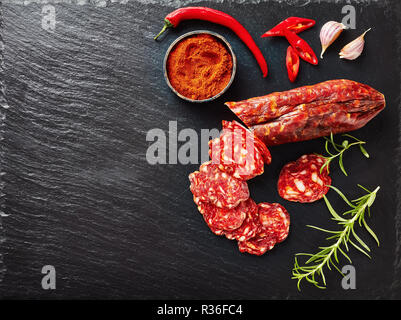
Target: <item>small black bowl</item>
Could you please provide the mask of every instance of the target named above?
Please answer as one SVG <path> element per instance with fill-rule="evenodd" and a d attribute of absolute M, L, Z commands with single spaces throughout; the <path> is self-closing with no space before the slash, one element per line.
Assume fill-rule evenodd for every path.
<path fill-rule="evenodd" d="M 197 103 L 201 103 L 208 102 L 212 101 L 216 99 L 226 92 L 231 85 L 235 77 L 237 65 L 237 60 L 235 55 L 231 46 L 226 39 L 222 36 L 216 33 L 204 30 L 195 31 L 189 32 L 179 37 L 171 44 L 166 53 L 164 59 L 163 65 L 164 77 L 167 83 L 170 88 L 176 95 L 185 100 L 190 102 Z M 233 66 L 230 80 L 226 87 L 220 92 L 214 96 L 207 99 L 199 100 L 195 100 L 184 96 L 177 91 L 171 84 L 168 77 L 167 70 L 167 61 L 170 53 L 177 43 L 186 38 L 197 34 L 208 34 L 217 38 L 224 44 L 230 53 L 232 58 L 232 62 Z"/>

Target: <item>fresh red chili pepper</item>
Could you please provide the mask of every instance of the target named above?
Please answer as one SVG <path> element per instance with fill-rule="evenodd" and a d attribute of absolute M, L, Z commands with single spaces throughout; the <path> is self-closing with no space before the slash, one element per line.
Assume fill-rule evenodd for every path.
<path fill-rule="evenodd" d="M 235 19 L 231 16 L 221 11 L 205 7 L 184 7 L 176 10 L 168 14 L 164 19 L 165 23 L 163 28 L 159 34 L 154 38 L 155 40 L 168 28 L 173 27 L 177 27 L 180 22 L 186 20 L 192 20 L 194 19 L 207 21 L 222 25 L 231 29 L 247 46 L 251 50 L 261 69 L 264 77 L 266 77 L 268 73 L 268 69 L 266 61 L 258 46 L 257 46 L 252 37 L 246 29 Z"/>
<path fill-rule="evenodd" d="M 300 58 L 313 65 L 317 65 L 318 64 L 318 60 L 313 50 L 306 41 L 301 38 L 296 34 L 293 32 L 287 30 L 283 30 L 284 34 L 284 35 L 290 44 L 297 52 Z"/>
<path fill-rule="evenodd" d="M 283 21 L 270 30 L 263 34 L 262 37 L 283 36 L 284 36 L 283 31 L 285 29 L 286 29 L 293 32 L 298 34 L 299 33 L 308 29 L 312 27 L 316 24 L 316 21 L 311 19 L 302 18 L 296 17 L 291 17 Z"/>
<path fill-rule="evenodd" d="M 291 45 L 287 48 L 286 64 L 289 80 L 292 82 L 294 82 L 298 76 L 300 64 L 300 60 L 298 54 Z"/>

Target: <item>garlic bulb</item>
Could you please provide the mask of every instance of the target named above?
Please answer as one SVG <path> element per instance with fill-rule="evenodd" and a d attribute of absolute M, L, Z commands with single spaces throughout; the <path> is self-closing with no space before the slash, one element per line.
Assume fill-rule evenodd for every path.
<path fill-rule="evenodd" d="M 358 58 L 362 53 L 364 48 L 365 42 L 364 38 L 367 32 L 368 32 L 372 29 L 371 28 L 366 31 L 359 37 L 347 45 L 342 49 L 340 53 L 340 57 L 341 59 L 354 60 Z"/>
<path fill-rule="evenodd" d="M 320 34 L 320 38 L 322 46 L 321 58 L 323 59 L 323 55 L 327 48 L 339 37 L 343 30 L 348 28 L 343 24 L 335 21 L 328 21 L 322 28 Z"/>

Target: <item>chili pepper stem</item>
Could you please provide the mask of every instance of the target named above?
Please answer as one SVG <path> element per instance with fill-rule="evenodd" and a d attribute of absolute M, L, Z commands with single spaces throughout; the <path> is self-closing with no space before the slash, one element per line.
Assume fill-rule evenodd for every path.
<path fill-rule="evenodd" d="M 154 40 L 157 40 L 161 34 L 163 34 L 168 28 L 173 27 L 173 24 L 169 21 L 166 19 L 164 21 L 164 25 L 162 29 L 154 38 Z"/>

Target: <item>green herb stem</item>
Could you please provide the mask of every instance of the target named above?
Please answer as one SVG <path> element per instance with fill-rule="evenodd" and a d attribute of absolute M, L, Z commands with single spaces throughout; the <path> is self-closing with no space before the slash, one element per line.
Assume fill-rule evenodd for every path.
<path fill-rule="evenodd" d="M 313 226 L 308 225 L 308 227 L 331 234 L 327 240 L 337 239 L 334 243 L 327 247 L 319 247 L 320 251 L 315 254 L 310 254 L 304 253 L 296 254 L 294 266 L 292 273 L 292 279 L 298 279 L 297 286 L 300 291 L 300 285 L 303 279 L 322 289 L 326 288 L 326 281 L 323 268 L 326 266 L 330 271 L 332 266 L 343 275 L 338 265 L 339 264 L 338 251 L 351 263 L 353 263 L 347 253 L 350 245 L 370 258 L 369 254 L 370 250 L 366 244 L 356 233 L 354 228 L 356 224 L 366 229 L 379 245 L 379 241 L 377 237 L 367 224 L 365 220 L 365 212 L 370 213 L 370 208 L 373 204 L 380 187 L 356 200 L 348 201 L 344 194 L 335 187 L 330 187 L 335 190 L 352 209 L 340 215 L 335 211 L 326 197 L 324 197 L 327 207 L 332 217 L 343 229 L 339 231 L 332 231 Z M 304 266 L 300 266 L 298 261 L 297 256 L 307 256 L 309 257 Z M 320 276 L 322 284 L 316 280 L 316 276 Z M 343 218 L 347 214 L 352 214 L 349 219 Z M 367 189 L 360 186 L 366 191 Z M 355 205 L 351 204 L 355 201 Z"/>
<path fill-rule="evenodd" d="M 340 168 L 345 175 L 348 176 L 343 163 L 343 156 L 346 151 L 351 148 L 355 146 L 359 146 L 360 150 L 366 158 L 369 158 L 369 155 L 366 150 L 363 146 L 367 143 L 360 140 L 348 134 L 344 134 L 343 136 L 353 139 L 355 142 L 350 143 L 348 140 L 344 140 L 341 145 L 335 142 L 333 134 L 331 134 L 330 137 L 324 137 L 325 141 L 325 149 L 328 155 L 326 156 L 321 155 L 326 161 L 321 168 L 320 172 L 322 173 L 325 168 L 329 171 L 329 166 L 332 161 L 338 158 Z M 334 149 L 334 153 L 330 148 Z"/>

